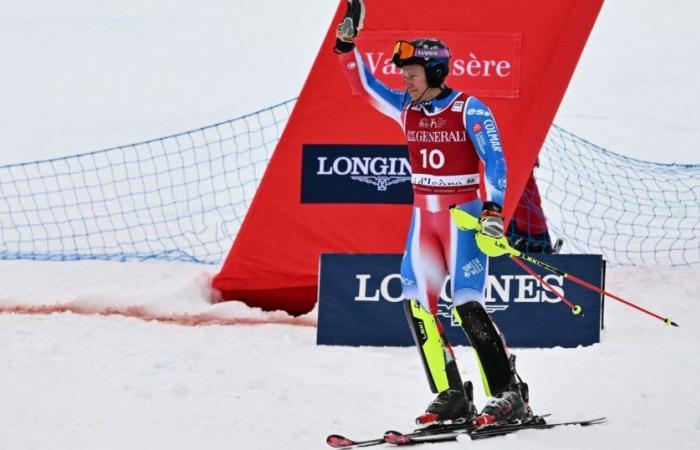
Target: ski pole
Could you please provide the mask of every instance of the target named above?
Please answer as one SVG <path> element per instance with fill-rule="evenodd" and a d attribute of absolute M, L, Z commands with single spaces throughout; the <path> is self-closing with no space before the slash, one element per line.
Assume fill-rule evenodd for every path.
<path fill-rule="evenodd" d="M 663 317 L 655 313 L 585 281 L 561 270 L 551 265 L 538 260 L 511 247 L 506 238 L 502 237 L 498 239 L 484 235 L 480 233 L 476 233 L 475 238 L 480 249 L 489 256 L 495 257 L 509 254 L 515 262 L 517 258 L 531 263 L 582 286 L 619 301 L 624 304 L 662 321 L 667 325 L 678 327 L 680 326 L 669 317 Z M 457 208 L 451 208 L 451 214 L 453 219 L 459 228 L 463 230 L 469 230 L 480 231 L 480 226 L 479 219 Z"/>
<path fill-rule="evenodd" d="M 663 317 L 651 311 L 622 298 L 614 294 L 604 290 L 575 276 L 565 272 L 551 265 L 538 260 L 530 256 L 521 253 L 519 257 L 524 260 L 550 271 L 580 285 L 596 292 L 614 299 L 626 305 L 636 309 L 653 317 L 662 321 L 667 325 L 678 327 L 680 326 L 669 317 Z M 513 250 L 517 252 L 514 248 Z"/>
<path fill-rule="evenodd" d="M 513 255 L 507 255 L 526 272 L 534 277 L 546 288 L 553 293 L 569 307 L 574 315 L 577 315 L 581 313 L 582 309 L 580 305 L 575 305 L 569 300 L 556 290 L 548 283 L 538 274 L 518 258 Z"/>
<path fill-rule="evenodd" d="M 451 208 L 451 215 L 457 226 L 463 230 L 472 230 L 476 231 L 475 238 L 477 245 L 483 253 L 490 257 L 496 257 L 506 255 L 522 268 L 525 271 L 536 278 L 546 289 L 553 293 L 566 304 L 574 315 L 580 314 L 582 310 L 581 306 L 573 303 L 557 291 L 535 272 L 520 260 L 513 252 L 518 252 L 510 246 L 505 236 L 497 239 L 484 235 L 480 233 L 481 227 L 479 219 L 463 211 L 456 208 Z"/>

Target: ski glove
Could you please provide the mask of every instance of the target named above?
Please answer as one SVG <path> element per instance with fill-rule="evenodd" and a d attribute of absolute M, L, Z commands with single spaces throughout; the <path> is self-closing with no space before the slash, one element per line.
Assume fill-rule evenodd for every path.
<path fill-rule="evenodd" d="M 483 205 L 480 217 L 481 233 L 487 236 L 497 239 L 503 237 L 504 226 L 503 225 L 503 219 L 501 214 L 502 210 L 502 207 L 496 203 L 488 201 L 483 203 Z"/>
<path fill-rule="evenodd" d="M 362 0 L 347 0 L 347 10 L 342 22 L 338 26 L 336 34 L 336 43 L 334 48 L 334 52 L 339 53 L 346 53 L 351 51 L 355 48 L 354 39 L 363 27 L 364 11 L 364 5 Z"/>

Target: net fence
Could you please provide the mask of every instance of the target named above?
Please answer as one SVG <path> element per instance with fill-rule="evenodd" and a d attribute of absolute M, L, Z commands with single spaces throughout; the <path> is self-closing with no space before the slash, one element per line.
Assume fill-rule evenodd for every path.
<path fill-rule="evenodd" d="M 83 259 L 120 260 L 164 259 L 220 265 L 230 248 L 297 99 L 293 99 L 245 116 L 199 129 L 140 143 L 55 159 L 0 166 L 0 259 L 74 260 Z M 536 176 L 551 235 L 564 239 L 563 253 L 600 253 L 612 265 L 637 265 L 646 264 L 685 265 L 700 264 L 700 165 L 660 164 L 627 158 L 597 146 L 553 125 L 542 150 Z"/>
<path fill-rule="evenodd" d="M 536 173 L 544 210 L 552 234 L 564 239 L 566 253 L 600 253 L 612 264 L 625 266 L 649 264 L 674 265 L 692 265 L 700 263 L 700 164 L 662 164 L 634 159 L 608 151 L 553 125 L 540 154 L 540 165 Z"/>
<path fill-rule="evenodd" d="M 79 155 L 0 167 L 0 258 L 52 260 L 105 259 L 114 260 L 145 259 L 179 260 L 211 264 L 219 264 L 228 252 L 295 102 L 291 100 L 242 117 L 191 131 L 148 141 Z"/>

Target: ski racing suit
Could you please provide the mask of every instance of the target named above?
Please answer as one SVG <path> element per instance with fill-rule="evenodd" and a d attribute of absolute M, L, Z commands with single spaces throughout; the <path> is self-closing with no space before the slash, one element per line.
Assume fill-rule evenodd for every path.
<path fill-rule="evenodd" d="M 449 208 L 453 204 L 477 217 L 481 214 L 479 162 L 483 162 L 484 167 L 486 200 L 503 205 L 506 184 L 506 166 L 500 138 L 493 115 L 487 106 L 476 97 L 446 88 L 433 100 L 422 102 L 411 102 L 408 93 L 391 89 L 375 78 L 363 60 L 359 50 L 339 55 L 341 67 L 355 94 L 363 97 L 376 109 L 396 121 L 402 128 L 408 142 L 414 199 L 412 216 L 401 267 L 405 311 L 426 370 L 431 390 L 436 393 L 451 389 L 462 389 L 462 384 L 451 347 L 445 338 L 441 324 L 437 319 L 438 301 L 446 275 L 451 274 L 452 311 L 473 344 L 482 372 L 482 378 L 487 395 L 492 395 L 506 389 L 512 382 L 510 355 L 500 334 L 484 309 L 484 293 L 488 272 L 488 258 L 475 246 L 474 231 L 460 231 L 451 219 Z"/>

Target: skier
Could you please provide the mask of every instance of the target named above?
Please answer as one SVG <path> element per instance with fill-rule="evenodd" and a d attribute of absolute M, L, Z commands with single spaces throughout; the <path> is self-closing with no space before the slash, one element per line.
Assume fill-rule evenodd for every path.
<path fill-rule="evenodd" d="M 436 316 L 438 298 L 445 276 L 449 273 L 452 278 L 453 314 L 466 333 L 477 355 L 488 400 L 480 415 L 482 423 L 531 417 L 527 389 L 515 370 L 515 356 L 510 354 L 498 329 L 484 308 L 484 289 L 488 271 L 488 259 L 476 246 L 473 232 L 461 231 L 452 223 L 449 209 L 452 204 L 480 218 L 481 232 L 496 239 L 503 235 L 502 205 L 506 183 L 506 166 L 495 121 L 488 107 L 477 98 L 448 88 L 443 80 L 448 76 L 450 52 L 438 39 L 428 38 L 396 42 L 392 62 L 402 69 L 406 92 L 390 89 L 374 77 L 355 47 L 354 39 L 362 27 L 364 8 L 362 0 L 348 0 L 348 10 L 337 30 L 334 51 L 339 54 L 341 66 L 355 93 L 364 97 L 378 110 L 393 119 L 402 127 L 408 141 L 414 198 L 413 213 L 401 269 L 405 311 L 427 375 L 431 390 L 438 395 L 415 421 L 420 425 L 470 420 L 476 417 L 469 382 L 463 384 L 452 349 Z M 484 164 L 486 198 L 483 204 L 479 196 L 479 160 Z"/>

